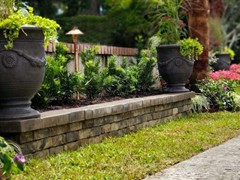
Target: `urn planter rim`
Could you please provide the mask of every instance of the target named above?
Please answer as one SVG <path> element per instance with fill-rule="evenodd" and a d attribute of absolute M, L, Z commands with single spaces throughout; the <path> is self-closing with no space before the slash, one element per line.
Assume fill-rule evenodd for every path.
<path fill-rule="evenodd" d="M 26 24 L 24 25 L 23 25 L 19 28 L 26 30 L 30 29 L 29 30 L 35 29 L 33 30 L 42 30 L 42 28 L 38 26 Z M 4 28 L 0 28 L 2 30 L 4 30 Z"/>
<path fill-rule="evenodd" d="M 42 28 L 34 25 L 24 24 L 26 25 L 22 25 L 21 28 L 26 30 L 29 29 L 29 30 L 33 29 L 38 30 L 42 30 Z"/>
<path fill-rule="evenodd" d="M 216 53 L 216 55 L 229 55 L 230 57 L 230 54 L 225 52 L 223 53 Z"/>
<path fill-rule="evenodd" d="M 159 48 L 163 48 L 176 47 L 180 47 L 180 45 L 178 44 L 163 44 L 156 47 Z"/>

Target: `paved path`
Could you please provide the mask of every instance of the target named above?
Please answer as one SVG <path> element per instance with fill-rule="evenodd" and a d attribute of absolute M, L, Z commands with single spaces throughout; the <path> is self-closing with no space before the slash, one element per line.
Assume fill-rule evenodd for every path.
<path fill-rule="evenodd" d="M 218 146 L 208 150 L 200 154 L 180 163 L 173 166 L 163 171 L 152 176 L 146 178 L 145 180 L 240 180 L 240 136 L 228 141 Z"/>

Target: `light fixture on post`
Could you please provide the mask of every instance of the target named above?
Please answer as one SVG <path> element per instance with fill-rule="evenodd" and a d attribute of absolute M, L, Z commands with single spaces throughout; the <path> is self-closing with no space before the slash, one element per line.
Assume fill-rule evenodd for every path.
<path fill-rule="evenodd" d="M 79 51 L 78 44 L 78 35 L 82 35 L 83 33 L 77 28 L 79 27 L 72 27 L 74 28 L 65 34 L 68 35 L 72 35 L 72 39 L 74 44 L 74 56 L 75 68 L 75 72 L 78 72 L 79 68 L 78 52 Z"/>
<path fill-rule="evenodd" d="M 74 44 L 74 60 L 75 72 L 78 72 L 79 70 L 79 60 L 78 56 L 79 52 L 78 43 L 78 35 L 82 35 L 84 33 L 82 32 L 77 28 L 79 27 L 74 26 L 76 27 L 72 27 L 74 28 L 65 34 L 68 35 L 72 35 L 72 39 Z M 76 95 L 76 99 L 79 100 L 80 98 L 80 96 L 78 92 Z"/>

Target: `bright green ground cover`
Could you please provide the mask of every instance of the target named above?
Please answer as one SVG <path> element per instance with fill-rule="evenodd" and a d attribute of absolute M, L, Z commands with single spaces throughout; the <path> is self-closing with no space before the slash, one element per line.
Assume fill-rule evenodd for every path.
<path fill-rule="evenodd" d="M 62 153 L 51 157 L 45 160 L 41 159 L 32 159 L 27 166 L 24 174 L 12 177 L 14 179 L 32 179 L 45 180 L 60 179 L 64 180 L 69 179 L 92 179 L 96 180 L 103 179 L 111 180 L 134 179 L 139 179 L 144 178 L 147 174 L 151 174 L 192 156 L 211 147 L 221 143 L 240 134 L 240 113 L 219 112 L 213 113 L 193 114 L 153 128 L 149 128 L 118 138 L 109 138 L 100 143 L 81 148 L 78 151 Z"/>

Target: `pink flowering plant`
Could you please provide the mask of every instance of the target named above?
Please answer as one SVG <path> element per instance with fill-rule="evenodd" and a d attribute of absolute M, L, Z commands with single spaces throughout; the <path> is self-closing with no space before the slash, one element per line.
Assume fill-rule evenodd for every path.
<path fill-rule="evenodd" d="M 214 80 L 226 79 L 227 80 L 235 80 L 239 82 L 240 82 L 240 64 L 234 64 L 230 66 L 229 70 L 223 70 L 212 72 L 209 73 L 209 77 Z"/>
<path fill-rule="evenodd" d="M 3 175 L 6 174 L 17 174 L 24 170 L 24 165 L 26 162 L 26 161 L 19 148 L 17 148 L 17 146 L 11 142 L 6 141 L 3 137 L 0 136 L 0 167 L 2 170 Z"/>
<path fill-rule="evenodd" d="M 230 80 L 238 80 L 239 82 L 240 78 L 240 74 L 236 72 L 229 70 L 231 71 L 225 70 L 219 70 L 221 71 L 217 71 L 209 73 L 210 78 L 216 81 L 217 80 L 223 79 Z"/>
<path fill-rule="evenodd" d="M 224 110 L 228 110 L 233 111 L 239 109 L 240 105 L 238 100 L 240 96 L 239 94 L 240 76 L 240 64 L 234 64 L 232 65 L 231 65 L 229 70 L 223 70 L 212 72 L 209 73 L 209 78 L 204 80 L 200 83 L 198 85 L 199 89 L 204 96 L 207 97 L 209 104 L 210 102 L 210 107 L 214 109 Z"/>

